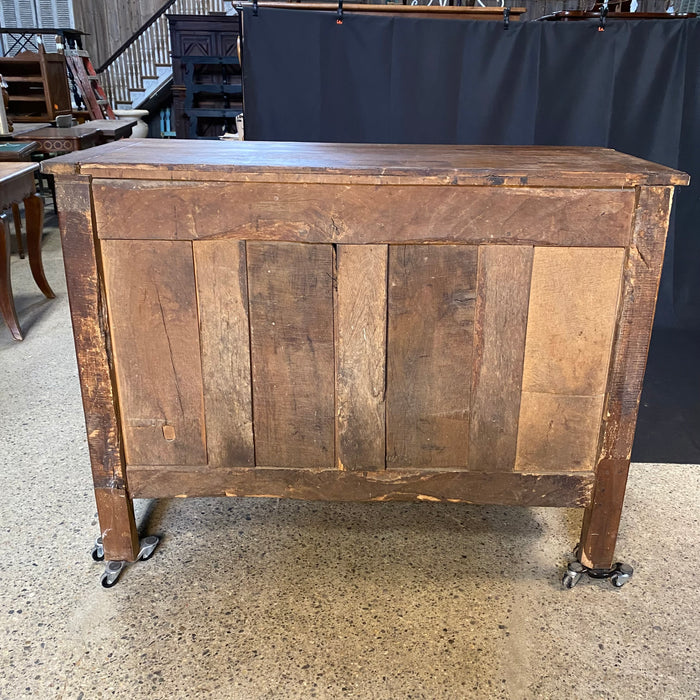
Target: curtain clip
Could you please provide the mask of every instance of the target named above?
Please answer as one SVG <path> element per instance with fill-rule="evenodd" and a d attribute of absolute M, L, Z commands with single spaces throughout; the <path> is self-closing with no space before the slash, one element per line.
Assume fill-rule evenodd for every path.
<path fill-rule="evenodd" d="M 511 8 L 507 6 L 504 6 L 503 10 L 503 14 L 504 30 L 508 30 L 509 28 L 509 21 Z"/>
<path fill-rule="evenodd" d="M 258 0 L 253 0 L 253 16 L 258 16 Z"/>
<path fill-rule="evenodd" d="M 343 0 L 338 0 L 337 16 L 336 23 L 339 25 L 343 24 Z"/>
<path fill-rule="evenodd" d="M 608 12 L 608 0 L 605 0 L 601 9 L 600 14 L 600 19 L 599 24 L 598 31 L 601 32 L 605 31 L 606 19 Z"/>

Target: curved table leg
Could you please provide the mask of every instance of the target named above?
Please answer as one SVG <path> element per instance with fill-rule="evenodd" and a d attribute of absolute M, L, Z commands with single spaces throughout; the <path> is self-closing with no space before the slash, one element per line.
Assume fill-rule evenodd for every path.
<path fill-rule="evenodd" d="M 11 284 L 10 271 L 10 233 L 8 228 L 5 224 L 4 218 L 0 215 L 0 312 L 12 335 L 15 340 L 22 340 L 23 338 L 15 308 Z"/>
<path fill-rule="evenodd" d="M 18 203 L 12 203 L 12 209 L 18 252 L 20 259 L 24 259 L 25 256 L 22 238 L 21 217 Z"/>
<path fill-rule="evenodd" d="M 44 207 L 43 199 L 35 193 L 24 199 L 26 219 L 27 245 L 31 272 L 36 283 L 44 295 L 48 298 L 56 297 L 44 275 L 41 253 L 41 238 L 43 229 Z"/>

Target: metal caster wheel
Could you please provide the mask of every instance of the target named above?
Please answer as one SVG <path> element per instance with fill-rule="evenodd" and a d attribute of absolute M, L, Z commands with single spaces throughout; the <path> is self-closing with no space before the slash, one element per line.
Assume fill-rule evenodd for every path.
<path fill-rule="evenodd" d="M 609 579 L 614 587 L 620 588 L 630 580 L 633 574 L 633 568 L 626 564 L 618 562 L 612 569 L 598 569 L 588 568 L 578 561 L 574 561 L 568 565 L 567 570 L 562 579 L 562 586 L 567 589 L 573 588 L 584 574 L 593 579 Z"/>
<path fill-rule="evenodd" d="M 586 570 L 584 566 L 578 562 L 574 562 L 569 564 L 565 573 L 562 579 L 562 586 L 567 589 L 573 588 L 579 581 Z"/>
<path fill-rule="evenodd" d="M 98 562 L 104 560 L 104 550 L 102 536 L 96 538 L 95 544 L 91 552 L 91 556 L 94 561 Z"/>
<path fill-rule="evenodd" d="M 140 541 L 140 549 L 138 557 L 138 560 L 145 561 L 151 558 L 160 541 L 158 537 L 154 536 L 147 536 Z"/>
<path fill-rule="evenodd" d="M 123 561 L 109 561 L 100 581 L 103 588 L 112 588 L 117 582 L 121 574 L 127 563 Z"/>
<path fill-rule="evenodd" d="M 611 582 L 614 587 L 620 588 L 626 584 L 631 578 L 633 574 L 633 568 L 630 566 L 623 563 L 617 563 L 614 568 L 614 570 L 610 577 Z"/>
<path fill-rule="evenodd" d="M 102 587 L 107 588 L 113 587 L 117 582 L 122 572 L 127 565 L 127 561 L 108 561 L 104 572 L 100 580 Z M 160 541 L 159 537 L 153 536 L 147 536 L 140 541 L 140 549 L 136 561 L 145 561 L 151 558 Z M 101 536 L 97 540 L 92 553 L 93 560 L 100 561 L 104 559 L 104 549 Z"/>

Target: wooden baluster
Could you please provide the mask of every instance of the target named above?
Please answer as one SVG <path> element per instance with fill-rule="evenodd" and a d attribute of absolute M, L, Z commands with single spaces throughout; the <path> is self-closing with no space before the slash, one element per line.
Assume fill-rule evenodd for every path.
<path fill-rule="evenodd" d="M 158 63 L 161 65 L 165 65 L 169 62 L 169 58 L 165 54 L 165 48 L 164 33 L 163 20 L 159 19 L 155 24 L 157 28 L 157 36 L 158 58 Z"/>
<path fill-rule="evenodd" d="M 155 30 L 152 24 L 147 33 L 148 35 L 148 41 L 150 66 L 151 74 L 153 75 L 157 75 L 157 66 L 156 68 L 157 60 L 156 54 L 155 35 Z"/>

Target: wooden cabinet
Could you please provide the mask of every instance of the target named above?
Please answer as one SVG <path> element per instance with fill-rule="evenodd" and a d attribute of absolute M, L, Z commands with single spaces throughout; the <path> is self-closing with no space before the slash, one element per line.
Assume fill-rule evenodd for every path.
<path fill-rule="evenodd" d="M 136 553 L 132 497 L 207 496 L 254 496 L 375 501 L 408 500 L 586 508 L 580 553 L 584 565 L 599 569 L 611 567 L 663 255 L 673 186 L 688 183 L 684 174 L 605 149 L 573 148 L 154 142 L 120 143 L 56 159 L 43 166 L 55 176 L 95 485 L 107 557 L 132 560 Z"/>
<path fill-rule="evenodd" d="M 202 138 L 217 139 L 224 131 L 235 132 L 235 117 L 243 112 L 241 70 L 238 57 L 237 44 L 240 31 L 240 20 L 238 16 L 215 15 L 196 16 L 186 15 L 167 15 L 171 37 L 173 72 L 173 108 L 177 138 Z"/>
<path fill-rule="evenodd" d="M 39 52 L 23 52 L 13 57 L 0 57 L 0 73 L 8 85 L 9 106 L 8 114 L 14 122 L 49 122 L 55 120 L 56 116 L 63 114 L 71 114 L 71 102 L 64 55 L 46 53 L 41 48 Z"/>

